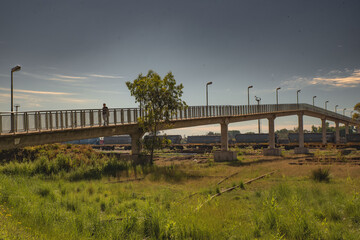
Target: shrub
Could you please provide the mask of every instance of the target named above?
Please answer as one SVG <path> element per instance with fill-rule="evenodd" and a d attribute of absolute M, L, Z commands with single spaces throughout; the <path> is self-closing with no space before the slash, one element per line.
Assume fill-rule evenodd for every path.
<path fill-rule="evenodd" d="M 330 169 L 328 168 L 322 169 L 324 168 L 319 168 L 312 171 L 312 179 L 318 182 L 329 182 L 330 180 Z"/>

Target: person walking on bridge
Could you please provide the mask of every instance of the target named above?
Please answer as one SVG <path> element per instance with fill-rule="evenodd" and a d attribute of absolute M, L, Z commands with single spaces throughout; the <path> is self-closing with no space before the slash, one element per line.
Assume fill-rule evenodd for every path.
<path fill-rule="evenodd" d="M 104 126 L 107 125 L 105 126 L 109 125 L 109 110 L 105 103 L 103 103 L 102 113 L 104 122 L 103 126 L 104 124 Z"/>

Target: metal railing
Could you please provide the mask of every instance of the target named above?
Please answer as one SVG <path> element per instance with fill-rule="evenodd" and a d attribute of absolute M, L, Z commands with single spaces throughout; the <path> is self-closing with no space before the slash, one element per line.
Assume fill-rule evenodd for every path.
<path fill-rule="evenodd" d="M 145 112 L 140 113 L 140 109 L 136 108 L 115 108 L 109 110 L 108 123 L 104 124 L 104 121 L 101 109 L 64 110 L 35 111 L 11 113 L 0 113 L 0 134 L 32 132 L 37 131 L 48 131 L 102 126 L 104 125 L 115 125 L 132 124 L 137 123 L 137 119 Z M 231 105 L 211 106 L 190 106 L 186 109 L 179 111 L 170 118 L 173 120 L 202 118 L 223 117 L 239 116 L 266 113 L 272 113 L 299 110 L 306 110 L 343 121 L 351 122 L 351 118 L 345 116 L 334 112 L 307 104 L 288 104 L 270 105 L 241 105 L 235 106 Z M 14 124 L 11 124 L 12 120 Z"/>

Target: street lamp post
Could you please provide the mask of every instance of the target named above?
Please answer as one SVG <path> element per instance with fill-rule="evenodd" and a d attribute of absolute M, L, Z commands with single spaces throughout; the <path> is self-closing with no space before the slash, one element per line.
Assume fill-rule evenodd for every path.
<path fill-rule="evenodd" d="M 325 110 L 327 110 L 327 103 L 330 101 L 325 101 Z"/>
<path fill-rule="evenodd" d="M 257 101 L 258 105 L 258 110 L 259 112 L 259 107 L 261 99 L 260 97 L 255 96 L 255 100 Z M 259 135 L 261 131 L 260 128 L 260 119 L 258 119 L 258 131 Z"/>
<path fill-rule="evenodd" d="M 299 104 L 299 94 L 301 91 L 302 90 L 297 90 L 297 104 Z"/>
<path fill-rule="evenodd" d="M 250 87 L 249 85 L 247 89 L 248 97 L 248 108 L 250 104 L 249 95 L 249 89 L 254 87 L 252 86 L 252 84 Z"/>
<path fill-rule="evenodd" d="M 345 115 L 346 108 L 344 108 L 343 111 L 343 115 Z"/>
<path fill-rule="evenodd" d="M 336 105 L 335 108 L 335 113 L 337 113 L 337 109 L 338 105 Z"/>
<path fill-rule="evenodd" d="M 14 132 L 14 119 L 13 106 L 14 108 L 13 103 L 13 73 L 21 70 L 21 66 L 18 65 L 14 67 L 11 70 L 11 132 Z"/>
<path fill-rule="evenodd" d="M 15 127 L 15 133 L 17 131 L 17 127 L 18 115 L 18 109 L 20 108 L 20 104 L 16 104 L 14 105 L 16 114 L 15 115 L 15 124 L 16 122 Z"/>
<path fill-rule="evenodd" d="M 313 107 L 314 105 L 314 99 L 318 96 L 313 96 Z"/>
<path fill-rule="evenodd" d="M 352 117 L 353 111 L 350 112 L 350 117 Z"/>
<path fill-rule="evenodd" d="M 278 87 L 277 89 L 276 87 L 276 105 L 278 105 L 278 90 L 282 89 L 280 88 L 282 87 Z"/>
<path fill-rule="evenodd" d="M 208 86 L 212 84 L 212 82 L 208 82 L 206 85 L 206 111 L 208 117 Z"/>

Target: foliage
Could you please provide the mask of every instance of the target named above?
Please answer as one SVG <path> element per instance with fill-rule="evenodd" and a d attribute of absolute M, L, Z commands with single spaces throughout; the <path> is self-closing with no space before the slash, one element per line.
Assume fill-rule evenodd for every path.
<path fill-rule="evenodd" d="M 0 172 L 9 175 L 14 175 L 33 176 L 37 175 L 49 178 L 56 178 L 61 177 L 73 181 L 96 179 L 101 179 L 102 176 L 110 176 L 114 177 L 123 172 L 129 171 L 133 166 L 131 162 L 122 160 L 122 161 L 114 157 L 104 155 L 91 149 L 91 147 L 78 145 L 70 146 L 54 144 L 55 145 L 49 145 L 34 147 L 31 149 L 25 150 L 29 152 L 34 151 L 34 153 L 29 154 L 29 158 L 23 158 L 20 162 L 14 161 L 7 163 L 0 167 Z"/>
<path fill-rule="evenodd" d="M 82 149 L 75 147 L 68 153 L 61 145 L 56 149 L 51 147 L 44 153 L 41 148 L 37 149 L 41 154 L 32 161 L 25 159 L 17 164 L 18 168 L 33 169 L 36 162 L 45 171 L 31 175 L 13 172 L 9 174 L 0 173 L 0 238 L 9 239 L 256 239 L 358 239 L 360 222 L 359 176 L 357 166 L 343 168 L 338 172 L 333 168 L 335 180 L 328 184 L 318 184 L 300 174 L 309 174 L 306 169 L 279 162 L 274 163 L 281 173 L 248 185 L 243 189 L 244 181 L 255 177 L 268 170 L 270 165 L 241 166 L 237 169 L 242 172 L 220 186 L 216 185 L 219 179 L 234 172 L 234 167 L 224 163 L 218 163 L 210 166 L 206 163 L 172 164 L 165 167 L 156 165 L 134 166 L 130 164 L 121 165 L 115 158 L 100 155 L 90 158 L 94 153 L 86 148 Z M 80 171 L 76 168 L 95 169 L 101 170 L 101 179 L 69 181 L 69 175 Z M 118 173 L 115 169 L 124 172 L 136 171 L 148 177 L 140 181 L 114 183 L 112 177 Z M 196 211 L 199 204 L 204 202 L 213 194 L 234 185 L 241 185 L 241 188 L 223 194 Z M 345 169 L 353 169 L 344 178 L 338 175 Z M 61 169 L 56 175 L 48 169 Z M 2 166 L 2 170 L 9 167 L 11 163 L 7 163 Z M 40 156 L 44 156 L 42 164 L 38 163 Z M 294 175 L 287 169 L 297 170 Z"/>
<path fill-rule="evenodd" d="M 312 179 L 319 182 L 329 182 L 330 180 L 330 169 L 328 168 L 319 168 L 312 171 Z"/>
<path fill-rule="evenodd" d="M 182 110 L 187 106 L 185 102 L 181 100 L 183 85 L 177 85 L 173 74 L 170 72 L 162 79 L 155 71 L 149 70 L 147 75 L 140 74 L 133 82 L 125 82 L 131 94 L 140 105 L 141 112 L 145 112 L 138 119 L 139 124 L 144 132 L 149 132 L 153 137 L 153 144 L 150 146 L 151 162 L 153 161 L 153 154 L 156 146 L 155 142 L 158 130 L 160 129 L 160 124 L 169 124 L 171 117 L 175 115 L 178 110 Z"/>
<path fill-rule="evenodd" d="M 312 124 L 311 130 L 312 128 L 311 133 L 322 133 L 322 128 L 321 126 L 317 127 L 313 125 Z M 326 132 L 335 132 L 336 130 L 337 129 L 333 126 L 330 127 L 329 124 L 329 122 L 326 122 Z M 345 130 L 346 126 L 340 126 L 339 129 L 340 132 L 344 132 L 345 134 Z M 354 131 L 354 126 L 350 126 L 349 131 L 350 134 L 354 132 L 355 130 Z"/>
<path fill-rule="evenodd" d="M 358 103 L 354 106 L 354 110 L 355 112 L 352 117 L 354 120 L 359 120 L 360 122 L 360 102 Z"/>

